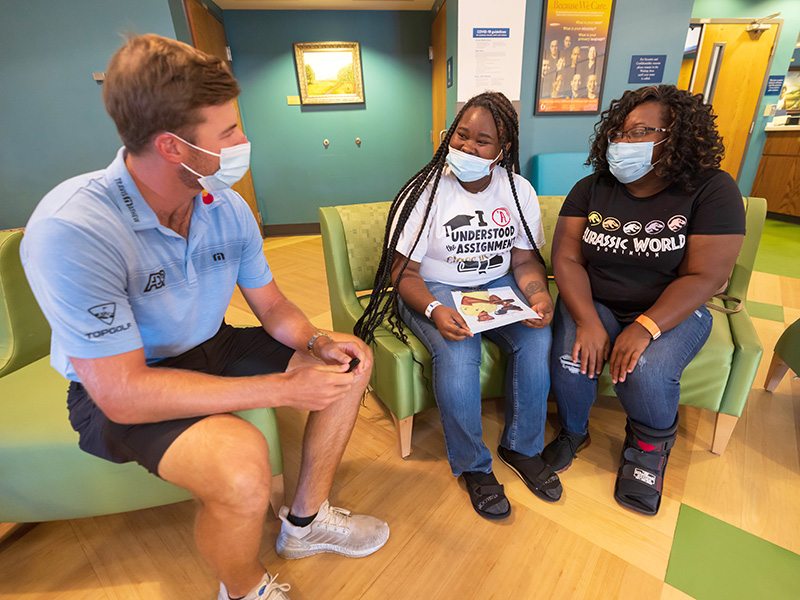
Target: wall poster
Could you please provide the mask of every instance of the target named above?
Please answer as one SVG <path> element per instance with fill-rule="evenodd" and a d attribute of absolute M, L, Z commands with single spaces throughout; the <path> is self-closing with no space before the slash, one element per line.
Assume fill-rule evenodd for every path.
<path fill-rule="evenodd" d="M 501 91 L 513 102 L 520 100 L 526 0 L 460 0 L 458 4 L 458 29 L 459 33 L 458 58 L 457 102 L 465 102 L 475 95 L 487 91 Z"/>
<path fill-rule="evenodd" d="M 614 0 L 546 0 L 543 9 L 535 108 L 535 115 L 556 114 L 599 114 L 601 106 L 607 52 L 609 44 L 614 5 Z"/>

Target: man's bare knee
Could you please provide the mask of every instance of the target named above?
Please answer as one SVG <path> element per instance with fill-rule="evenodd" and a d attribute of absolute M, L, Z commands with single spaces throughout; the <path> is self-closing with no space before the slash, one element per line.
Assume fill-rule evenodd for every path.
<path fill-rule="evenodd" d="M 245 513 L 256 513 L 265 511 L 269 501 L 269 486 L 271 479 L 268 444 L 262 433 L 250 423 L 232 415 L 219 415 L 202 420 L 182 434 L 166 452 L 159 468 L 159 474 L 165 479 L 185 488 L 205 504 L 218 504 Z"/>

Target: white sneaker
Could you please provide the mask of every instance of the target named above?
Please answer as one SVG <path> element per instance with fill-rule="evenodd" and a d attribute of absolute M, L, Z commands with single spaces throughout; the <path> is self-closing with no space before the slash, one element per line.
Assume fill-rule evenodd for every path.
<path fill-rule="evenodd" d="M 285 593 L 291 589 L 290 584 L 279 584 L 275 582 L 278 574 L 270 577 L 269 573 L 265 573 L 264 577 L 254 589 L 243 598 L 243 600 L 290 600 L 289 596 Z M 220 591 L 218 596 L 218 600 L 231 600 L 224 583 L 220 583 Z"/>
<path fill-rule="evenodd" d="M 297 559 L 324 552 L 328 552 L 356 558 L 371 554 L 383 546 L 389 538 L 389 526 L 384 522 L 368 515 L 353 515 L 345 509 L 330 506 L 327 500 L 322 504 L 314 521 L 306 527 L 295 526 L 288 521 L 289 507 L 283 506 L 279 512 L 279 517 L 283 522 L 276 546 L 278 554 L 284 559 Z"/>

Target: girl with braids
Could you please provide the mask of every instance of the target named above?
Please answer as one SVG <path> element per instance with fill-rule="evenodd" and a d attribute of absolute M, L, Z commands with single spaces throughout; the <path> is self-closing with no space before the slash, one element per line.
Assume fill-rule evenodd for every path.
<path fill-rule="evenodd" d="M 708 338 L 713 320 L 704 303 L 724 286 L 736 260 L 743 239 L 745 220 L 741 194 L 731 176 L 718 168 L 724 151 L 711 107 L 701 98 L 669 84 L 627 91 L 604 112 L 595 128 L 588 164 L 593 165 L 595 173 L 576 183 L 564 202 L 554 235 L 552 256 L 559 297 L 555 309 L 551 377 L 561 425 L 559 436 L 544 449 L 543 457 L 557 473 L 568 468 L 577 451 L 589 443 L 588 418 L 597 390 L 597 378 L 607 361 L 616 392 L 627 414 L 627 427 L 614 495 L 620 505 L 646 515 L 656 515 L 660 505 L 665 467 L 677 433 L 681 373 Z"/>
<path fill-rule="evenodd" d="M 384 248 L 370 303 L 354 331 L 368 343 L 387 314 L 397 336 L 406 342 L 403 321 L 420 339 L 432 355 L 434 395 L 440 410 L 449 462 L 454 475 L 463 477 L 474 508 L 484 518 L 501 519 L 510 515 L 510 505 L 492 471 L 492 456 L 482 441 L 480 380 L 481 334 L 473 334 L 455 307 L 451 291 L 481 291 L 492 287 L 509 286 L 543 318 L 509 324 L 483 333 L 510 357 L 506 375 L 506 423 L 498 453 L 536 495 L 551 502 L 560 499 L 561 483 L 541 458 L 549 381 L 547 364 L 551 339 L 552 300 L 548 292 L 544 264 L 537 247 L 545 243 L 537 198 L 531 184 L 514 172 L 519 170 L 518 114 L 502 93 L 489 92 L 473 97 L 459 113 L 432 160 L 402 187 L 390 209 Z"/>

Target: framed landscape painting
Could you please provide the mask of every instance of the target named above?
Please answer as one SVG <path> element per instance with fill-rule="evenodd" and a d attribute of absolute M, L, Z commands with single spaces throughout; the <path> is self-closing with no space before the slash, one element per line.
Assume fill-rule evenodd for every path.
<path fill-rule="evenodd" d="M 294 48 L 298 80 L 302 104 L 325 104 L 358 103 L 364 102 L 364 94 L 359 42 L 318 42 L 316 43 L 295 43 Z"/>

